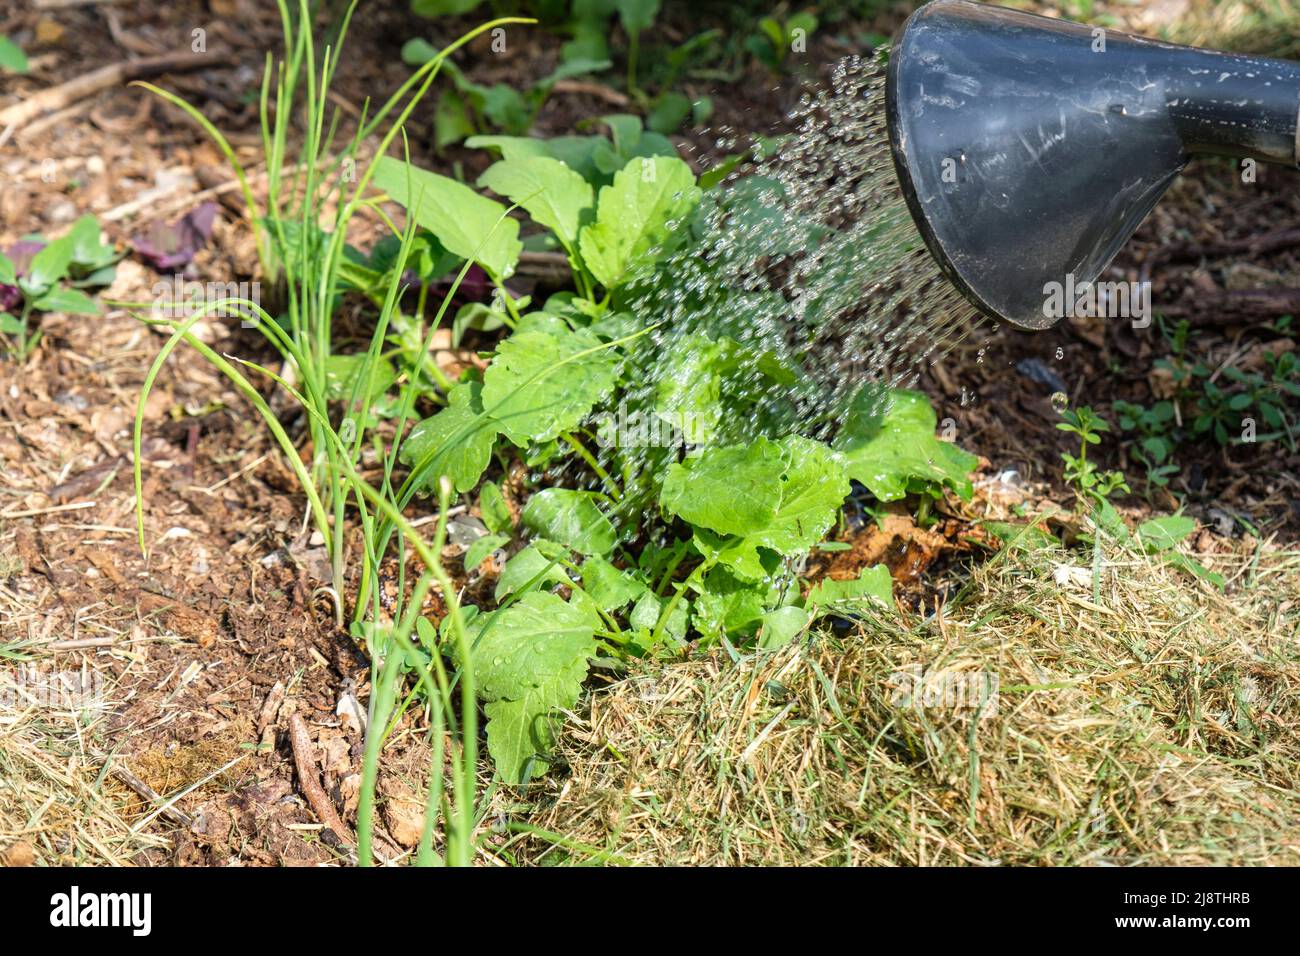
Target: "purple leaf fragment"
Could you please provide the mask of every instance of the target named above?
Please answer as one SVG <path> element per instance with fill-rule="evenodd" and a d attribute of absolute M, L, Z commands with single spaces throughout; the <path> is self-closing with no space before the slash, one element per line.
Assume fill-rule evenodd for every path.
<path fill-rule="evenodd" d="M 155 220 L 147 227 L 146 231 L 132 238 L 131 245 L 138 256 L 157 271 L 164 272 L 180 268 L 190 263 L 200 249 L 205 245 L 211 234 L 219 206 L 214 202 L 205 202 L 170 224 Z"/>
<path fill-rule="evenodd" d="M 47 244 L 43 241 L 35 240 L 19 240 L 5 249 L 4 254 L 12 261 L 16 278 L 26 274 L 32 259 Z M 18 287 L 0 283 L 0 312 L 7 312 L 15 308 L 22 300 L 22 294 Z"/>

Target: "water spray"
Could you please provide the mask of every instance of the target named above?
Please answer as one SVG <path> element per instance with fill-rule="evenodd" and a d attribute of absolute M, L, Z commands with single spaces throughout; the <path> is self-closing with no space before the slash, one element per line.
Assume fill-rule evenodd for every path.
<path fill-rule="evenodd" d="M 962 0 L 933 0 L 913 13 L 892 47 L 886 90 L 889 136 L 899 183 L 924 242 L 946 276 L 979 311 L 1029 329 L 1046 329 L 1061 317 L 1044 308 L 1046 290 L 1094 283 L 1192 157 L 1205 153 L 1291 166 L 1300 165 L 1300 63 L 1193 48 Z"/>

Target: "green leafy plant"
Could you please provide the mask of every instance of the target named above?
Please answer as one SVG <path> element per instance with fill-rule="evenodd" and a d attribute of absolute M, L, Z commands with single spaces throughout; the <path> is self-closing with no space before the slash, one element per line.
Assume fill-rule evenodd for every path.
<path fill-rule="evenodd" d="M 975 458 L 935 438 L 935 413 L 920 393 L 865 387 L 856 394 L 834 446 L 802 436 L 778 418 L 758 437 L 748 427 L 755 373 L 799 392 L 799 370 L 726 334 L 727 320 L 708 312 L 717 328 L 667 331 L 665 341 L 650 341 L 660 326 L 625 308 L 673 253 L 691 243 L 690 225 L 705 197 L 686 164 L 674 156 L 634 156 L 599 189 L 583 174 L 593 153 L 541 141 L 493 138 L 473 142 L 500 150 L 503 157 L 480 177 L 479 184 L 514 204 L 564 252 L 575 286 L 530 312 L 500 286 L 500 326 L 508 330 L 482 373 L 468 372 L 449 392 L 447 407 L 417 424 L 403 445 L 402 461 L 411 471 L 397 494 L 398 505 L 446 480 L 462 493 L 476 488 L 498 457 L 519 457 L 535 469 L 568 458 L 589 476 L 594 486 L 533 491 L 515 528 L 497 502 L 487 533 L 467 548 L 464 561 L 469 574 L 491 554 L 506 555 L 496 585 L 497 608 L 475 612 L 470 627 L 475 644 L 499 649 L 500 667 L 483 699 L 488 709 L 488 748 L 504 781 L 520 785 L 545 769 L 554 713 L 575 705 L 584 673 L 577 657 L 676 654 L 691 636 L 705 643 L 728 640 L 776 647 L 846 601 L 889 598 L 878 572 L 847 591 L 832 585 L 801 599 L 793 566 L 833 528 L 854 477 L 884 501 L 912 494 L 929 501 L 949 489 L 968 496 Z M 431 172 L 383 158 L 374 181 L 420 225 L 453 252 L 464 248 L 456 232 L 478 215 L 463 186 Z M 666 442 L 627 443 L 590 423 L 626 401 L 650 403 L 640 410 L 678 437 Z M 524 242 L 510 228 L 501 247 L 485 245 L 472 255 L 496 282 Z M 524 669 L 510 659 L 518 640 L 497 640 L 498 628 L 549 649 Z M 615 146 L 630 139 L 631 125 L 614 118 Z M 481 511 L 501 495 L 495 484 L 483 484 Z M 483 221 L 505 211 L 483 206 Z M 558 628 L 545 630 L 541 610 Z"/>
<path fill-rule="evenodd" d="M 818 21 L 814 14 L 805 11 L 796 13 L 783 20 L 777 15 L 762 18 L 758 24 L 758 31 L 746 40 L 746 49 L 771 70 L 778 71 L 784 69 L 792 52 L 803 49 L 803 45 L 817 29 Z"/>
<path fill-rule="evenodd" d="M 30 326 L 35 313 L 51 312 L 94 316 L 99 311 L 94 299 L 81 290 L 111 284 L 115 274 L 115 265 L 121 257 L 111 243 L 104 243 L 98 221 L 92 214 L 77 220 L 66 234 L 48 243 L 38 236 L 28 237 L 21 243 L 29 251 L 17 262 L 0 252 L 0 308 L 12 311 L 0 311 L 0 333 L 19 360 L 25 359 L 40 341 L 41 330 Z"/>
<path fill-rule="evenodd" d="M 1076 435 L 1080 442 L 1080 451 L 1078 456 L 1062 452 L 1062 458 L 1065 464 L 1064 476 L 1075 488 L 1081 502 L 1088 503 L 1105 502 L 1115 492 L 1129 493 L 1130 489 L 1122 471 L 1100 469 L 1095 462 L 1088 459 L 1088 446 L 1100 444 L 1102 434 L 1110 431 L 1109 423 L 1098 416 L 1088 406 L 1081 406 L 1076 410 L 1065 408 L 1061 413 L 1065 421 L 1056 424 L 1057 429 Z"/>
<path fill-rule="evenodd" d="M 1117 399 L 1112 405 L 1119 426 L 1124 432 L 1136 433 L 1137 439 L 1130 453 L 1145 467 L 1147 484 L 1164 488 L 1180 470 L 1173 457 L 1176 446 L 1176 413 L 1172 401 L 1159 401 L 1149 408 Z"/>

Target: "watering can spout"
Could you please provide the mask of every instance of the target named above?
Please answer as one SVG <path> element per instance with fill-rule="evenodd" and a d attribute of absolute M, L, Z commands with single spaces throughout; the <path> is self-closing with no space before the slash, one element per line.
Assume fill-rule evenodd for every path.
<path fill-rule="evenodd" d="M 908 206 L 929 248 L 949 279 L 982 311 L 1028 329 L 1043 329 L 1058 321 L 1053 291 L 1093 284 L 1194 154 L 1215 154 L 1294 166 L 1300 161 L 1300 63 L 1185 47 L 963 0 L 933 0 L 913 13 L 891 49 L 887 83 L 888 125 L 895 166 Z"/>

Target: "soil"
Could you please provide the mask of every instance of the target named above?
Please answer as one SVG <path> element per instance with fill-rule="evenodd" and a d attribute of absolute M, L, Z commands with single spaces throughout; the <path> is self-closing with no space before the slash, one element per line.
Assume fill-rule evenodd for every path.
<path fill-rule="evenodd" d="M 91 747 L 162 795 L 201 784 L 176 804 L 193 825 L 152 824 L 175 835 L 170 850 L 149 850 L 134 863 L 292 865 L 347 859 L 347 838 L 322 828 L 301 794 L 287 733 L 290 713 L 305 717 L 324 789 L 349 822 L 356 800 L 362 733 L 352 712 L 367 699 L 366 661 L 355 640 L 335 626 L 319 549 L 312 544 L 292 475 L 244 402 L 197 354 L 181 348 L 169 360 L 145 409 L 143 497 L 147 558 L 136 541 L 130 427 L 142 381 L 163 340 L 120 308 L 94 319 L 46 315 L 42 345 L 24 365 L 0 360 L 0 584 L 25 610 L 6 619 L 4 641 L 28 641 L 60 669 L 88 663 L 109 676 L 113 715 Z M 1043 334 L 987 327 L 921 376 L 942 418 L 955 419 L 958 442 L 986 459 L 974 503 L 946 502 L 928 527 L 903 514 L 844 527 L 849 550 L 814 558 L 810 572 L 843 578 L 884 559 L 913 603 L 930 604 L 961 579 L 961 566 L 995 547 L 976 522 L 1071 499 L 1060 482 L 1059 453 L 1070 448 L 1044 386 L 1015 370 L 1028 358 L 1057 373 L 1072 401 L 1105 410 L 1114 398 L 1148 402 L 1161 386 L 1152 362 L 1166 355 L 1158 331 L 1068 321 Z M 255 257 L 222 156 L 181 113 L 135 88 L 112 88 L 73 105 L 71 114 L 44 128 L 19 134 L 0 151 L 0 244 L 61 229 L 87 210 L 100 216 L 109 238 L 123 245 L 150 220 L 176 218 L 214 187 L 224 208 L 212 238 L 194 263 L 197 276 L 253 277 Z M 259 150 L 256 96 L 266 50 L 280 41 L 276 7 L 247 0 L 183 0 L 165 7 L 95 5 L 40 11 L 10 2 L 0 3 L 0 34 L 29 38 L 30 76 L 0 78 L 0 106 L 118 59 L 191 48 L 195 30 L 204 30 L 212 68 L 162 77 L 160 84 L 190 99 L 230 140 L 245 161 Z M 1190 170 L 1115 263 L 1120 277 L 1137 278 L 1150 266 L 1157 307 L 1180 312 L 1197 327 L 1197 349 L 1221 359 L 1290 343 L 1263 314 L 1227 322 L 1219 294 L 1242 286 L 1284 288 L 1298 284 L 1300 239 L 1267 250 L 1212 256 L 1214 245 L 1300 228 L 1297 173 L 1273 168 L 1249 186 L 1227 165 L 1203 164 Z M 1292 544 L 1300 533 L 1299 457 L 1271 445 L 1252 453 L 1188 449 L 1183 475 L 1171 489 L 1196 517 L 1217 527 L 1216 511 L 1247 517 L 1261 536 Z M 459 21 L 429 25 L 398 4 L 367 5 L 352 25 L 335 100 L 347 119 L 373 94 L 393 90 L 410 74 L 397 53 L 408 37 L 451 38 Z M 689 160 L 701 169 L 719 154 L 720 131 L 778 132 L 798 87 L 749 62 L 732 82 L 686 80 L 685 93 L 714 97 L 714 126 L 678 138 Z M 419 734 L 408 728 L 387 751 L 381 852 L 395 857 L 419 828 L 410 784 L 429 760 Z M 504 59 L 475 44 L 463 64 L 479 83 L 543 75 L 555 65 L 560 40 L 547 32 L 517 29 Z M 535 127 L 541 135 L 568 133 L 587 117 L 623 110 L 616 95 L 579 87 L 553 96 Z M 455 149 L 433 156 L 426 109 L 412 126 L 416 162 L 473 177 L 486 161 L 481 153 Z M 159 276 L 129 256 L 105 299 L 146 302 Z M 888 31 L 890 19 L 813 37 L 809 61 L 828 65 L 854 49 L 845 36 Z M 1204 540 L 1205 549 L 1249 550 L 1254 544 L 1237 524 Z M 256 348 L 240 331 L 214 325 L 205 331 L 220 350 Z M 1134 517 L 1175 506 L 1161 493 L 1124 502 Z M 703 27 L 673 13 L 662 30 L 677 41 Z M 154 807 L 107 775 L 137 820 Z"/>

